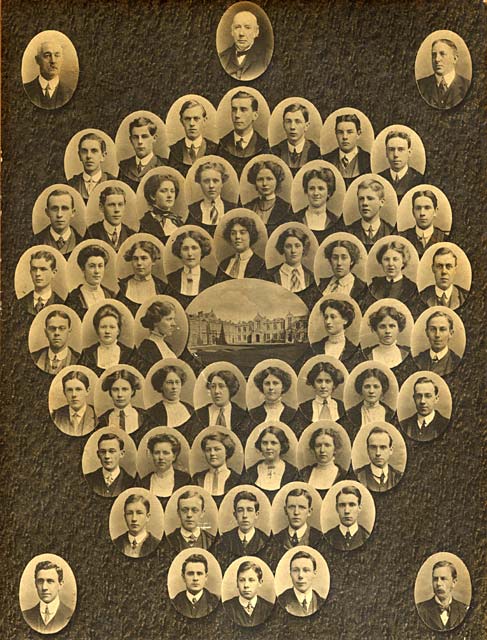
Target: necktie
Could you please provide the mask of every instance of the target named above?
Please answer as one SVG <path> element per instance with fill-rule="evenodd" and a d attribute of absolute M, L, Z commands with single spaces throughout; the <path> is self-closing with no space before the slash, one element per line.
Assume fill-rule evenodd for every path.
<path fill-rule="evenodd" d="M 74 413 L 72 419 L 71 423 L 72 423 L 73 430 L 77 430 L 78 426 L 80 422 L 80 416 L 78 413 Z"/>
<path fill-rule="evenodd" d="M 369 240 L 372 240 L 373 236 L 373 232 L 372 225 L 370 225 L 367 230 L 366 232 Z"/>
<path fill-rule="evenodd" d="M 394 176 L 394 185 L 397 185 L 399 181 L 399 175 L 396 173 Z"/>
<path fill-rule="evenodd" d="M 114 230 L 112 235 L 111 238 L 111 242 L 114 248 L 115 246 L 116 248 L 118 241 L 118 235 L 116 230 Z"/>
<path fill-rule="evenodd" d="M 211 490 L 212 495 L 217 495 L 219 494 L 218 487 L 218 472 L 213 470 L 212 475 L 212 492 Z"/>
<path fill-rule="evenodd" d="M 439 85 L 439 87 L 440 94 L 443 98 L 446 93 L 448 89 L 447 85 L 443 77 Z"/>
<path fill-rule="evenodd" d="M 46 605 L 44 612 L 44 621 L 45 625 L 47 625 L 50 619 L 51 615 L 47 606 Z"/>
<path fill-rule="evenodd" d="M 436 355 L 432 358 L 432 362 L 435 364 L 439 362 L 439 359 L 437 355 Z"/>
<path fill-rule="evenodd" d="M 253 608 L 250 602 L 249 602 L 246 608 L 246 611 L 249 616 L 252 615 L 253 609 Z"/>
<path fill-rule="evenodd" d="M 196 159 L 196 150 L 194 144 L 191 144 L 190 148 L 189 149 L 189 155 L 192 165 L 195 161 Z"/>
<path fill-rule="evenodd" d="M 44 301 L 39 297 L 37 302 L 34 308 L 35 312 L 38 313 L 42 310 L 45 305 Z"/>
<path fill-rule="evenodd" d="M 349 160 L 347 156 L 343 156 L 342 161 L 343 166 L 346 168 L 348 167 L 349 161 Z"/>
<path fill-rule="evenodd" d="M 194 598 L 193 596 L 192 601 L 193 606 L 195 606 L 197 604 L 197 600 L 195 596 Z"/>
<path fill-rule="evenodd" d="M 352 536 L 351 535 L 349 530 L 347 530 L 345 535 L 345 539 L 347 544 L 350 542 Z"/>
<path fill-rule="evenodd" d="M 59 368 L 60 364 L 60 360 L 55 353 L 54 357 L 51 362 L 51 369 L 53 372 L 57 372 Z"/>
<path fill-rule="evenodd" d="M 385 476 L 384 472 L 382 472 L 380 478 L 380 484 L 382 487 L 385 483 Z"/>
<path fill-rule="evenodd" d="M 299 542 L 298 537 L 296 532 L 295 531 L 293 535 L 291 538 L 291 542 L 292 546 L 297 546 Z"/>
<path fill-rule="evenodd" d="M 46 98 L 50 99 L 51 97 L 51 93 L 50 95 L 51 88 L 48 82 L 45 89 L 45 94 L 44 94 Z"/>
<path fill-rule="evenodd" d="M 448 614 L 449 616 L 450 612 L 450 605 L 444 606 L 440 604 L 438 604 L 438 607 L 440 611 L 440 614 L 446 611 Z"/>
<path fill-rule="evenodd" d="M 293 150 L 290 155 L 291 164 L 294 165 L 296 165 L 298 161 L 298 154 L 295 147 L 294 146 Z"/>
<path fill-rule="evenodd" d="M 308 612 L 308 607 L 307 600 L 305 599 L 303 599 L 302 604 L 302 608 L 305 614 L 309 613 Z"/>
<path fill-rule="evenodd" d="M 140 161 L 137 165 L 137 175 L 140 176 L 142 172 L 142 164 Z"/>
<path fill-rule="evenodd" d="M 57 246 L 59 250 L 62 250 L 65 244 L 65 241 L 61 235 L 56 242 Z"/>
<path fill-rule="evenodd" d="M 96 183 L 92 178 L 85 183 L 86 185 L 87 191 L 90 195 Z"/>
<path fill-rule="evenodd" d="M 218 218 L 218 211 L 215 205 L 215 201 L 213 200 L 211 201 L 210 218 L 210 223 L 213 225 L 217 224 Z"/>
<path fill-rule="evenodd" d="M 245 535 L 244 536 L 242 540 L 242 545 L 244 549 L 246 549 L 248 542 Z"/>
<path fill-rule="evenodd" d="M 298 269 L 294 268 L 292 271 L 291 276 L 291 291 L 299 291 L 301 288 L 299 278 L 299 274 Z"/>
<path fill-rule="evenodd" d="M 237 254 L 234 257 L 234 263 L 230 271 L 229 275 L 234 278 L 238 278 L 239 274 L 240 266 L 240 256 L 241 255 Z"/>
<path fill-rule="evenodd" d="M 245 139 L 241 138 L 236 142 L 236 150 L 239 152 L 243 152 L 244 149 L 243 144 L 244 140 Z"/>
<path fill-rule="evenodd" d="M 448 306 L 448 303 L 447 298 L 445 293 L 443 292 L 440 299 L 440 304 L 443 306 Z"/>
<path fill-rule="evenodd" d="M 125 430 L 126 426 L 126 414 L 125 414 L 123 409 L 122 409 L 119 414 L 119 425 L 122 430 Z"/>
<path fill-rule="evenodd" d="M 137 547 L 137 541 L 134 539 L 131 544 L 133 550 L 134 548 L 134 551 Z"/>
<path fill-rule="evenodd" d="M 322 406 L 319 417 L 320 420 L 325 420 L 323 419 L 331 420 L 331 415 L 328 404 L 328 401 L 325 399 Z"/>
<path fill-rule="evenodd" d="M 190 535 L 188 542 L 191 547 L 193 547 L 194 546 L 197 540 L 196 536 L 193 534 Z"/>
<path fill-rule="evenodd" d="M 335 280 L 337 281 L 333 282 L 330 288 L 331 293 L 332 292 L 336 292 L 339 288 L 340 287 L 339 280 Z"/>
<path fill-rule="evenodd" d="M 216 422 L 217 426 L 227 427 L 223 408 L 220 408 L 220 409 Z"/>
<path fill-rule="evenodd" d="M 108 488 L 110 486 L 113 482 L 113 478 L 111 474 L 110 474 L 105 478 L 105 482 Z"/>

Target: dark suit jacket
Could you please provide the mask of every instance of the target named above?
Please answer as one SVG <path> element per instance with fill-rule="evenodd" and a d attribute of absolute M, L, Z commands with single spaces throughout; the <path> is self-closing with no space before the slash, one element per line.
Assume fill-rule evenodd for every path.
<path fill-rule="evenodd" d="M 435 227 L 433 233 L 425 247 L 424 248 L 416 233 L 416 227 L 412 227 L 407 229 L 400 233 L 400 235 L 409 240 L 417 251 L 420 258 L 429 247 L 439 242 L 444 242 L 447 238 L 447 234 L 440 229 Z"/>
<path fill-rule="evenodd" d="M 52 634 L 57 632 L 64 628 L 68 623 L 74 612 L 72 609 L 71 609 L 61 601 L 54 617 L 50 619 L 47 625 L 44 622 L 40 610 L 41 604 L 40 602 L 32 608 L 27 610 L 22 611 L 23 616 L 28 625 L 37 632 L 44 634 Z M 46 605 L 42 603 L 44 609 Z"/>
<path fill-rule="evenodd" d="M 429 349 L 418 354 L 414 359 L 416 366 L 421 370 L 431 371 L 441 376 L 448 375 L 454 371 L 462 359 L 456 353 L 449 349 L 447 354 L 439 362 L 435 363 L 430 359 Z"/>
<path fill-rule="evenodd" d="M 67 85 L 60 81 L 54 92 L 50 98 L 46 97 L 39 82 L 39 75 L 35 79 L 23 85 L 26 92 L 30 100 L 38 107 L 49 110 L 61 107 L 67 103 L 73 95 L 73 91 Z"/>
<path fill-rule="evenodd" d="M 435 410 L 435 415 L 432 421 L 423 429 L 419 429 L 417 421 L 418 417 L 418 413 L 411 416 L 400 422 L 400 426 L 406 435 L 411 438 L 418 441 L 429 441 L 434 439 L 441 435 L 445 431 L 449 424 L 450 420 L 442 415 L 439 411 Z"/>
<path fill-rule="evenodd" d="M 312 592 L 312 599 L 310 605 L 308 605 L 308 611 L 305 613 L 302 606 L 296 597 L 295 593 L 293 588 L 289 588 L 278 597 L 278 602 L 286 611 L 292 615 L 302 617 L 308 616 L 314 614 L 326 602 L 314 589 Z"/>
<path fill-rule="evenodd" d="M 76 312 L 78 316 L 82 319 L 86 313 L 88 306 L 82 293 L 81 289 L 82 285 L 80 284 L 77 288 L 73 289 L 68 295 L 66 299 L 65 304 Z M 106 299 L 114 298 L 114 292 L 105 287 L 101 285 L 103 291 Z"/>
<path fill-rule="evenodd" d="M 72 187 L 78 191 L 81 195 L 85 203 L 88 203 L 89 195 L 85 183 L 83 179 L 83 172 L 72 176 L 68 181 L 68 185 Z M 110 180 L 114 180 L 117 178 L 110 173 L 102 171 L 102 176 L 98 184 L 105 181 Z"/>
<path fill-rule="evenodd" d="M 450 614 L 446 625 L 443 624 L 440 615 L 440 610 L 438 605 L 433 597 L 429 600 L 418 603 L 417 606 L 418 613 L 424 623 L 432 629 L 442 631 L 455 628 L 457 626 L 463 621 L 468 610 L 468 606 L 461 602 L 453 598 L 450 607 Z"/>
<path fill-rule="evenodd" d="M 37 366 L 44 371 L 48 372 L 48 367 L 49 363 L 48 358 L 48 354 L 49 348 L 45 347 L 31 354 L 34 361 Z M 67 366 L 77 364 L 80 359 L 80 354 L 72 349 L 71 347 L 68 347 L 68 354 L 66 359 L 62 365 L 59 369 L 63 368 Z"/>
<path fill-rule="evenodd" d="M 235 528 L 222 534 L 220 544 L 230 552 L 235 555 L 239 556 L 250 555 L 255 555 L 265 547 L 269 541 L 269 536 L 256 527 L 254 537 L 247 543 L 245 549 L 238 535 L 238 527 Z"/>
<path fill-rule="evenodd" d="M 369 288 L 371 293 L 375 299 L 391 298 L 406 302 L 413 296 L 417 294 L 417 289 L 415 283 L 410 280 L 404 275 L 400 281 L 390 284 L 388 283 L 385 276 L 381 276 L 379 277 L 374 277 Z"/>
<path fill-rule="evenodd" d="M 417 80 L 419 90 L 422 96 L 430 106 L 440 109 L 449 109 L 460 103 L 464 98 L 470 86 L 470 81 L 466 78 L 457 74 L 444 96 L 441 95 L 437 86 L 435 74 Z"/>
<path fill-rule="evenodd" d="M 97 343 L 83 350 L 79 361 L 79 365 L 83 365 L 91 369 L 99 376 L 104 372 L 104 369 L 98 367 L 97 360 L 97 352 L 99 344 Z M 118 343 L 120 350 L 119 364 L 129 364 L 132 362 L 133 354 L 133 349 L 121 343 Z"/>
<path fill-rule="evenodd" d="M 168 163 L 166 159 L 154 154 L 152 159 L 142 170 L 140 174 L 137 173 L 137 168 L 136 157 L 135 155 L 120 161 L 119 165 L 120 167 L 120 179 L 126 182 L 135 192 L 141 180 L 151 169 L 161 166 L 166 166 Z"/>
<path fill-rule="evenodd" d="M 298 159 L 297 166 L 291 167 L 291 156 L 289 152 L 288 143 L 287 139 L 284 139 L 275 146 L 271 148 L 271 153 L 281 158 L 291 169 L 291 172 L 295 175 L 299 169 L 305 165 L 306 163 L 320 158 L 320 149 L 312 140 L 306 140 L 302 151 Z"/>
<path fill-rule="evenodd" d="M 306 401 L 299 405 L 299 409 L 308 421 L 308 425 L 312 423 L 312 419 L 313 411 L 312 403 L 314 399 L 313 398 Z M 339 418 L 345 414 L 345 410 L 343 402 L 335 398 L 333 398 L 337 404 L 337 409 L 339 414 Z"/>
<path fill-rule="evenodd" d="M 272 612 L 274 604 L 257 595 L 256 605 L 250 616 L 240 604 L 238 595 L 234 597 L 223 602 L 225 612 L 232 620 L 236 624 L 243 627 L 254 627 L 263 623 L 268 619 Z"/>
<path fill-rule="evenodd" d="M 290 205 L 279 196 L 276 195 L 274 206 L 271 212 L 266 225 L 269 234 L 280 225 L 292 221 L 292 213 Z M 256 197 L 244 205 L 244 207 L 253 211 L 259 215 L 258 203 L 260 198 Z"/>
<path fill-rule="evenodd" d="M 56 242 L 50 232 L 50 227 L 49 225 L 36 234 L 34 236 L 34 240 L 33 244 L 38 245 L 46 245 L 57 249 L 64 256 L 68 258 L 71 253 L 74 249 L 81 241 L 82 237 L 74 227 L 71 227 L 71 236 L 68 242 L 66 242 L 62 249 L 59 249 Z"/>
<path fill-rule="evenodd" d="M 105 497 L 115 497 L 127 489 L 132 487 L 134 483 L 134 478 L 127 473 L 123 467 L 120 467 L 120 473 L 116 480 L 108 487 L 105 483 L 101 466 L 98 469 L 93 472 L 86 474 L 85 478 L 93 491 L 98 495 Z"/>
<path fill-rule="evenodd" d="M 249 409 L 250 416 L 252 421 L 255 425 L 259 424 L 263 422 L 267 419 L 267 415 L 265 409 L 264 403 L 252 409 Z M 284 423 L 290 426 L 292 425 L 292 421 L 296 413 L 296 409 L 293 408 L 283 403 L 284 407 L 280 416 L 279 421 Z"/>
<path fill-rule="evenodd" d="M 356 236 L 365 246 L 367 250 L 378 240 L 383 238 L 393 233 L 393 227 L 387 222 L 381 219 L 381 220 L 377 234 L 371 239 L 366 235 L 362 227 L 361 218 L 357 219 L 351 225 L 346 228 L 346 230 Z"/>
<path fill-rule="evenodd" d="M 190 217 L 196 224 L 204 229 L 213 236 L 215 231 L 216 225 L 202 224 L 202 215 L 201 206 L 202 199 L 189 205 L 188 209 Z M 237 206 L 236 204 L 226 200 L 222 199 L 224 210 L 224 214 L 233 209 Z M 191 219 L 186 222 L 190 223 Z"/>
<path fill-rule="evenodd" d="M 452 294 L 448 303 L 447 307 L 454 310 L 463 305 L 468 294 L 468 291 L 456 285 L 453 286 Z M 441 306 L 441 302 L 436 298 L 435 285 L 430 285 L 420 292 L 420 296 L 423 302 L 429 307 L 439 305 Z"/>
<path fill-rule="evenodd" d="M 269 153 L 270 150 L 267 141 L 255 130 L 247 146 L 243 151 L 239 151 L 236 147 L 234 137 L 234 131 L 232 130 L 220 140 L 217 151 L 217 154 L 231 163 L 238 175 L 240 175 L 246 163 L 251 159 L 260 154 Z"/>
<path fill-rule="evenodd" d="M 308 525 L 306 535 L 307 539 L 299 541 L 299 544 L 316 548 L 322 543 L 322 535 L 320 531 L 313 527 Z M 288 528 L 287 526 L 275 534 L 272 540 L 286 550 L 294 548 L 288 533 Z"/>
<path fill-rule="evenodd" d="M 353 435 L 355 435 L 356 431 L 361 427 L 361 423 L 362 419 L 361 410 L 363 403 L 363 401 L 347 410 L 347 417 L 353 424 L 356 429 Z M 379 404 L 385 408 L 385 421 L 391 423 L 393 419 L 395 411 L 382 401 L 381 400 Z"/>
<path fill-rule="evenodd" d="M 85 413 L 77 428 L 78 433 L 73 433 L 73 429 L 69 415 L 69 405 L 64 405 L 53 411 L 52 418 L 58 429 L 69 435 L 78 435 L 83 436 L 93 431 L 95 424 L 95 415 L 93 407 L 91 405 L 87 405 Z"/>
<path fill-rule="evenodd" d="M 215 536 L 205 530 L 200 529 L 200 536 L 192 547 L 188 544 L 186 542 L 180 532 L 180 528 L 174 529 L 174 531 L 167 535 L 167 539 L 172 548 L 177 552 L 184 550 L 182 549 L 192 548 L 196 549 L 201 548 L 208 550 L 215 543 Z"/>
<path fill-rule="evenodd" d="M 175 292 L 181 294 L 182 279 L 183 267 L 173 272 L 167 274 L 167 279 L 170 286 Z M 214 283 L 215 276 L 201 267 L 200 277 L 199 284 L 198 293 L 199 293 L 209 287 Z M 186 296 L 189 298 L 193 298 L 193 296 Z"/>
<path fill-rule="evenodd" d="M 221 497 L 225 494 L 231 489 L 236 486 L 240 483 L 240 477 L 234 470 L 230 469 L 230 475 L 225 483 L 224 488 L 224 492 Z M 207 470 L 203 470 L 194 474 L 193 479 L 193 484 L 204 487 L 204 482 Z"/>
<path fill-rule="evenodd" d="M 231 423 L 231 431 L 237 436 L 244 446 L 251 430 L 249 422 L 249 417 L 246 411 L 235 403 L 231 401 L 231 411 L 230 415 Z M 193 439 L 204 427 L 211 426 L 209 420 L 209 405 L 205 405 L 196 411 L 196 415 L 200 423 L 199 425 L 195 425 L 195 433 L 193 434 Z"/>
<path fill-rule="evenodd" d="M 342 361 L 346 361 L 350 359 L 356 352 L 358 347 L 347 338 L 345 340 L 345 345 L 344 349 L 341 354 L 339 360 Z M 320 354 L 325 354 L 325 345 L 329 338 L 327 336 L 322 339 L 314 343 L 311 343 L 311 347 L 315 353 Z"/>
<path fill-rule="evenodd" d="M 135 231 L 130 228 L 125 224 L 121 222 L 121 230 L 115 246 L 112 244 L 111 237 L 106 232 L 103 226 L 103 221 L 99 221 L 89 226 L 86 234 L 86 238 L 102 240 L 106 242 L 117 251 L 121 248 L 120 247 L 127 238 L 134 235 Z"/>
<path fill-rule="evenodd" d="M 256 278 L 265 265 L 264 260 L 254 253 L 248 262 L 244 273 L 244 277 L 249 278 Z M 227 269 L 231 261 L 234 256 L 232 255 L 221 262 L 219 266 L 221 273 L 217 277 L 217 282 L 232 279 L 226 272 L 226 268 Z"/>
<path fill-rule="evenodd" d="M 152 216 L 150 211 L 146 211 L 140 221 L 139 233 L 148 233 L 165 242 L 169 236 L 164 234 L 161 224 Z M 181 227 L 184 223 L 183 219 L 178 216 L 171 220 L 177 227 Z"/>
<path fill-rule="evenodd" d="M 349 295 L 361 305 L 367 293 L 368 289 L 367 284 L 358 277 L 354 275 L 354 282 L 351 290 Z M 320 279 L 319 284 L 319 289 L 323 292 L 329 284 L 332 279 L 331 277 L 329 278 L 324 278 Z"/>
<path fill-rule="evenodd" d="M 393 186 L 398 198 L 399 203 L 400 202 L 405 193 L 414 187 L 418 186 L 424 182 L 424 176 L 412 167 L 410 165 L 405 175 L 399 180 L 397 184 L 394 183 L 389 168 L 379 173 L 379 175 L 389 181 Z"/>
<path fill-rule="evenodd" d="M 347 542 L 340 530 L 338 525 L 324 534 L 324 537 L 333 547 L 342 551 L 348 551 L 356 549 L 363 545 L 370 535 L 370 534 L 363 526 L 359 524 L 357 533 Z"/>
<path fill-rule="evenodd" d="M 179 613 L 189 618 L 201 618 L 208 615 L 217 607 L 220 602 L 219 597 L 204 588 L 204 593 L 200 600 L 193 606 L 189 601 L 184 590 L 179 592 L 172 601 L 172 603 Z"/>
<path fill-rule="evenodd" d="M 274 282 L 280 285 L 282 285 L 280 273 L 281 264 L 280 264 L 266 271 L 266 280 Z M 303 291 L 314 283 L 314 276 L 312 272 L 306 267 L 302 264 L 304 275 L 304 280 L 305 288 Z"/>
<path fill-rule="evenodd" d="M 368 173 L 371 173 L 370 154 L 359 146 L 358 145 L 357 164 L 357 168 L 360 175 Z M 342 168 L 339 153 L 339 149 L 338 147 L 328 153 L 323 155 L 322 159 L 329 162 L 339 169 L 339 172 Z M 347 189 L 355 178 L 344 178 Z"/>
<path fill-rule="evenodd" d="M 141 546 L 139 557 L 144 557 L 154 552 L 157 548 L 160 542 L 160 540 L 148 532 L 148 536 L 144 541 Z M 129 544 L 128 536 L 128 532 L 126 532 L 113 540 L 114 545 L 123 553 L 125 546 Z"/>
<path fill-rule="evenodd" d="M 34 292 L 32 291 L 27 294 L 18 300 L 18 304 L 20 311 L 20 313 L 35 316 L 37 312 L 34 307 Z M 59 295 L 52 291 L 50 298 L 46 301 L 44 306 L 55 304 L 66 304 Z"/>
<path fill-rule="evenodd" d="M 172 145 L 170 147 L 170 151 L 168 163 L 170 166 L 176 169 L 185 176 L 192 164 L 191 160 L 185 146 L 185 139 L 182 138 Z M 206 138 L 203 138 L 203 141 L 196 155 L 196 160 L 208 155 L 216 155 L 218 144 Z"/>
<path fill-rule="evenodd" d="M 326 213 L 328 221 L 325 230 L 312 230 L 319 244 L 327 237 L 333 233 L 343 230 L 342 218 L 327 210 Z M 307 206 L 295 213 L 292 219 L 307 226 L 306 219 Z"/>
<path fill-rule="evenodd" d="M 267 68 L 270 62 L 272 55 L 272 49 L 267 48 L 262 44 L 257 41 L 248 51 L 241 65 L 239 65 L 236 53 L 236 49 L 234 45 L 226 49 L 218 54 L 222 65 L 225 71 L 235 79 L 247 81 L 253 80 L 261 75 Z"/>
<path fill-rule="evenodd" d="M 355 473 L 359 482 L 366 486 L 370 491 L 379 492 L 384 492 L 389 490 L 395 486 L 401 479 L 404 474 L 390 465 L 388 465 L 388 476 L 387 481 L 382 486 L 374 477 L 370 465 L 370 463 L 356 470 Z"/>

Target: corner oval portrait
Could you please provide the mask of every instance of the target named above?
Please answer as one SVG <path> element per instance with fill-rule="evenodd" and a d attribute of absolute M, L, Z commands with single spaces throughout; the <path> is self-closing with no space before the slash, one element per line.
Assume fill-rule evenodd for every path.
<path fill-rule="evenodd" d="M 21 73 L 24 90 L 33 104 L 40 108 L 48 110 L 58 109 L 68 103 L 77 87 L 79 75 L 79 62 L 75 47 L 66 35 L 58 31 L 48 30 L 35 35 L 25 49 L 22 60 Z"/>

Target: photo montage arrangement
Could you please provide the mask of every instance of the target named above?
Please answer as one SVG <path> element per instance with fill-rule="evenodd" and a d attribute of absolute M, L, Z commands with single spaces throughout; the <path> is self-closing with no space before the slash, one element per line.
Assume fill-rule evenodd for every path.
<path fill-rule="evenodd" d="M 446 195 L 426 178 L 426 151 L 418 134 L 407 126 L 392 123 L 376 135 L 366 114 L 346 106 L 322 118 L 317 107 L 304 98 L 286 98 L 270 110 L 264 96 L 247 84 L 230 90 L 216 107 L 200 94 L 180 96 L 164 115 L 139 110 L 125 116 L 113 138 L 100 129 L 74 130 L 64 155 L 65 184 L 53 184 L 37 195 L 32 212 L 33 237 L 16 268 L 17 317 L 22 319 L 34 369 L 53 378 L 46 404 L 59 435 L 86 439 L 81 462 L 87 491 L 113 501 L 106 530 L 118 552 L 136 560 L 157 552 L 171 559 L 167 588 L 172 605 L 184 616 L 200 619 L 221 605 L 236 624 L 247 628 L 265 622 L 276 602 L 292 616 L 311 616 L 326 603 L 331 577 L 325 558 L 330 547 L 347 553 L 370 543 L 375 521 L 375 501 L 405 479 L 408 438 L 425 444 L 443 436 L 453 414 L 449 382 L 465 351 L 466 337 L 460 313 L 471 287 L 471 264 L 451 233 L 453 214 Z M 76 607 L 76 579 L 67 561 L 49 552 L 31 559 L 20 580 L 20 606 L 26 622 L 40 633 L 55 633 L 67 625 Z M 51 31 L 36 35 L 25 51 L 22 72 L 26 95 L 39 109 L 56 110 L 75 97 L 79 62 L 73 45 L 63 33 Z M 431 555 L 419 570 L 414 595 L 419 616 L 431 630 L 449 630 L 462 623 L 472 598 L 469 571 L 460 558 L 448 552 Z M 239 2 L 222 16 L 216 39 L 223 70 L 244 83 L 261 75 L 272 61 L 273 29 L 261 7 Z M 443 30 L 429 35 L 419 49 L 416 66 L 418 88 L 429 108 L 448 109 L 460 104 L 468 90 L 472 73 L 469 51 L 459 35 Z M 418 369 L 399 386 L 396 375 L 410 357 Z"/>

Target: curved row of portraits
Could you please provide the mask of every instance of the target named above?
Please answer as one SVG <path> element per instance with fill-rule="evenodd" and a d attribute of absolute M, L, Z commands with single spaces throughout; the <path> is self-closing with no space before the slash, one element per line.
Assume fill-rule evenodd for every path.
<path fill-rule="evenodd" d="M 266 622 L 276 603 L 291 616 L 306 617 L 319 613 L 332 589 L 330 570 L 322 553 L 311 546 L 300 544 L 287 550 L 278 563 L 274 573 L 262 558 L 249 553 L 233 561 L 223 573 L 217 558 L 207 549 L 184 549 L 173 559 L 167 577 L 167 594 L 176 611 L 189 619 L 199 619 L 212 614 L 222 602 L 225 616 L 241 627 L 255 627 Z M 77 588 L 75 576 L 70 566 L 63 558 L 51 553 L 44 553 L 31 559 L 23 571 L 19 586 L 19 602 L 23 617 L 30 627 L 41 634 L 52 634 L 64 629 L 75 614 L 77 603 Z M 417 573 L 414 589 L 414 599 L 419 617 L 426 626 L 435 631 L 445 631 L 453 629 L 463 622 L 470 606 L 472 589 L 469 572 L 462 559 L 450 552 L 438 552 L 425 559 Z M 132 502 L 135 507 L 142 503 Z"/>

